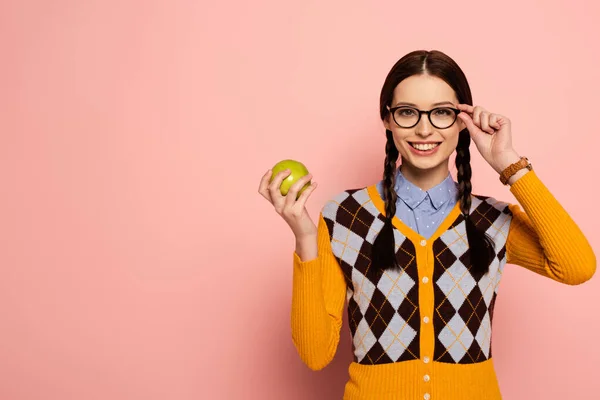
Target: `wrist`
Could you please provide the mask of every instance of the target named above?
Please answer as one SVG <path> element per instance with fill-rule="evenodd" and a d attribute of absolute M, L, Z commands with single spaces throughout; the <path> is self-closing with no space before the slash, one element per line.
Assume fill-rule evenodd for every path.
<path fill-rule="evenodd" d="M 296 237 L 296 246 L 295 250 L 298 255 L 302 261 L 306 261 L 314 259 L 318 257 L 318 252 L 317 235 L 309 234 Z"/>
<path fill-rule="evenodd" d="M 531 165 L 528 161 L 526 157 L 521 157 L 516 151 L 512 150 L 505 153 L 500 157 L 497 158 L 497 163 L 495 167 L 496 171 L 500 174 L 500 180 L 503 184 L 511 186 L 531 169 Z"/>
<path fill-rule="evenodd" d="M 526 174 L 526 173 L 530 171 L 526 168 L 520 170 L 510 177 L 507 183 L 510 187 L 511 186 L 519 179 Z"/>
<path fill-rule="evenodd" d="M 517 152 L 513 150 L 509 150 L 511 151 L 506 152 L 499 156 L 497 162 L 493 167 L 496 172 L 500 174 L 508 167 L 514 163 L 518 162 L 521 158 Z"/>
<path fill-rule="evenodd" d="M 296 236 L 295 235 L 296 241 L 296 243 L 299 244 L 309 242 L 316 239 L 318 235 L 316 234 L 318 233 L 311 233 L 307 234 L 303 234 Z"/>

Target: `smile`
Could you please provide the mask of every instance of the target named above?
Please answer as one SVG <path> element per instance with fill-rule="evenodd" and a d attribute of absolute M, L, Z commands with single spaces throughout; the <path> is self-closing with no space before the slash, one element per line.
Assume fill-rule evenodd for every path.
<path fill-rule="evenodd" d="M 430 143 L 420 143 L 408 142 L 411 146 L 412 147 L 418 150 L 423 151 L 429 151 L 433 149 L 438 147 L 441 143 L 442 142 Z"/>

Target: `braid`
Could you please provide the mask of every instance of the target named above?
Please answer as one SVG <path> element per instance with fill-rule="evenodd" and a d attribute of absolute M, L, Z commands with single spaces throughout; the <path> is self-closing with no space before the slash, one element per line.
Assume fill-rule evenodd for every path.
<path fill-rule="evenodd" d="M 472 172 L 470 164 L 470 152 L 469 148 L 470 144 L 470 137 L 469 133 L 465 131 L 461 131 L 459 134 L 459 139 L 456 151 L 456 157 L 455 161 L 457 169 L 458 191 L 461 212 L 462 212 L 466 219 L 469 214 L 471 203 L 471 192 L 472 188 L 471 181 Z"/>
<path fill-rule="evenodd" d="M 387 131 L 390 132 L 386 145 L 386 156 L 384 164 L 384 184 L 383 186 L 385 198 L 386 219 L 391 222 L 392 218 L 396 212 L 396 207 L 397 193 L 393 189 L 395 182 L 396 163 L 399 155 L 397 148 L 396 148 L 391 135 L 391 131 Z"/>
<path fill-rule="evenodd" d="M 471 202 L 471 176 L 472 172 L 470 164 L 470 135 L 466 129 L 459 133 L 459 139 L 456 151 L 456 158 L 455 162 L 457 169 L 458 191 L 458 199 L 461 211 L 465 220 L 467 237 L 470 251 L 471 274 L 477 279 L 488 272 L 490 264 L 494 256 L 494 243 L 487 233 L 479 230 L 470 214 Z"/>
<path fill-rule="evenodd" d="M 383 185 L 383 191 L 385 203 L 385 219 L 384 224 L 373 244 L 372 259 L 372 264 L 375 270 L 380 273 L 389 268 L 399 268 L 395 252 L 395 241 L 393 229 L 392 219 L 396 212 L 396 206 L 397 194 L 394 189 L 396 170 L 396 164 L 399 154 L 394 142 L 391 130 L 386 130 L 387 141 L 385 149 L 386 155 L 384 164 Z"/>

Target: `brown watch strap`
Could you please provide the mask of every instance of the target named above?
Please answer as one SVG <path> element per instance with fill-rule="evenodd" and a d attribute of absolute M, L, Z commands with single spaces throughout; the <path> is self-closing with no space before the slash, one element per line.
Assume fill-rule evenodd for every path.
<path fill-rule="evenodd" d="M 521 157 L 520 160 L 512 164 L 503 170 L 500 176 L 500 180 L 502 184 L 507 185 L 509 180 L 515 173 L 524 168 L 532 170 L 531 162 L 525 157 Z"/>

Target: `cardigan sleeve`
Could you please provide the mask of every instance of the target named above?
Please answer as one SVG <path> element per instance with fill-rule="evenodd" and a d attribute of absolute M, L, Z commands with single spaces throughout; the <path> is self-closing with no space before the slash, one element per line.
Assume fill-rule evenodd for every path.
<path fill-rule="evenodd" d="M 590 279 L 594 275 L 596 268 L 596 257 L 590 244 L 580 229 L 570 216 L 533 171 L 529 171 L 515 182 L 510 189 L 521 206 L 514 204 L 508 205 L 513 215 L 506 244 L 507 258 L 507 263 L 518 265 L 544 276 L 565 284 L 574 285 L 580 284 Z"/>
<path fill-rule="evenodd" d="M 332 251 L 328 228 L 321 212 L 319 216 L 318 227 L 318 257 L 311 260 L 302 260 L 294 250 L 293 257 L 293 280 L 291 315 L 291 328 L 293 343 L 302 361 L 312 370 L 320 370 L 330 363 L 334 357 L 339 343 L 343 309 L 346 293 L 346 282 L 339 264 Z"/>

